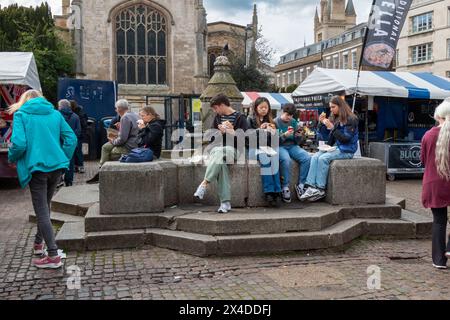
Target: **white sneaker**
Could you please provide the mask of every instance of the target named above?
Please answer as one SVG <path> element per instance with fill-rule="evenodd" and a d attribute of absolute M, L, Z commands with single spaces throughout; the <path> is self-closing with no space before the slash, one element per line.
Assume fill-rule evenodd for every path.
<path fill-rule="evenodd" d="M 197 190 L 194 194 L 194 198 L 195 197 L 200 200 L 203 200 L 206 193 L 206 187 L 202 185 L 200 185 Z"/>
<path fill-rule="evenodd" d="M 437 269 L 443 269 L 443 270 L 447 269 L 447 266 L 440 266 L 433 264 L 433 267 Z"/>
<path fill-rule="evenodd" d="M 323 190 L 317 189 L 318 192 L 316 194 L 309 198 L 308 199 L 309 202 L 315 202 L 322 199 L 326 197 L 326 192 Z"/>
<path fill-rule="evenodd" d="M 218 208 L 218 213 L 229 213 L 227 212 L 231 211 L 231 203 L 229 202 L 223 202 L 225 203 L 221 203 L 221 205 L 219 209 Z"/>
<path fill-rule="evenodd" d="M 446 258 L 450 259 L 450 251 L 448 252 L 445 253 Z"/>
<path fill-rule="evenodd" d="M 304 187 L 303 187 L 300 185 L 296 185 L 295 188 L 298 199 L 301 200 L 301 198 L 305 191 Z"/>
<path fill-rule="evenodd" d="M 58 256 L 62 259 L 66 259 L 67 257 L 66 253 L 64 253 L 62 249 L 58 249 Z M 44 255 L 48 255 L 47 249 L 44 249 L 43 251 Z"/>
<path fill-rule="evenodd" d="M 301 201 L 303 201 L 307 200 L 312 197 L 318 194 L 319 192 L 319 190 L 315 188 L 311 187 L 308 187 L 306 191 L 304 192 L 300 198 Z"/>
<path fill-rule="evenodd" d="M 289 189 L 290 188 L 286 188 L 282 190 L 282 200 L 286 203 L 291 203 L 292 199 L 291 198 L 291 193 Z"/>

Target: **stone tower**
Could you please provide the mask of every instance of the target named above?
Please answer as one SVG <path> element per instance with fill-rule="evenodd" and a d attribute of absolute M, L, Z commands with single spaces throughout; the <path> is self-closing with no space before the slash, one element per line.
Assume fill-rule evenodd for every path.
<path fill-rule="evenodd" d="M 246 45 L 246 64 L 249 65 L 256 65 L 257 63 L 257 58 L 256 43 L 258 39 L 258 26 L 259 28 L 258 21 L 257 6 L 255 3 L 254 6 L 252 21 L 252 24 L 247 25 L 246 34 L 247 32 L 246 40 L 247 38 Z"/>
<path fill-rule="evenodd" d="M 314 21 L 315 42 L 318 42 L 329 39 L 338 35 L 344 31 L 353 27 L 356 25 L 356 14 L 353 3 L 353 0 L 348 0 L 347 4 L 346 6 L 345 0 L 320 0 L 320 16 L 316 8 L 316 15 Z"/>

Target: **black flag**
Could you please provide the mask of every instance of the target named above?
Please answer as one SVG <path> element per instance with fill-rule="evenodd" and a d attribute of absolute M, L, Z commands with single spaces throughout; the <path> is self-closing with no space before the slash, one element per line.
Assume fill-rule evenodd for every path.
<path fill-rule="evenodd" d="M 367 34 L 363 48 L 362 64 L 368 66 L 373 66 L 388 69 L 390 66 L 395 56 L 397 44 L 411 4 L 414 0 L 374 0 L 371 14 L 369 18 L 368 29 Z"/>

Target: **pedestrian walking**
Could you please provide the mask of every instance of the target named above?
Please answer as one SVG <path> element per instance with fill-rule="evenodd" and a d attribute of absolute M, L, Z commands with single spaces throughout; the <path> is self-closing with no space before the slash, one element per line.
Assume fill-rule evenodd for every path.
<path fill-rule="evenodd" d="M 447 261 L 450 256 L 450 240 L 447 242 L 447 232 L 448 208 L 450 204 L 450 98 L 449 98 L 436 108 L 434 118 L 440 124 L 427 132 L 423 138 L 422 145 L 421 159 L 425 169 L 423 181 L 422 202 L 424 207 L 431 209 L 433 216 L 432 239 L 432 258 L 434 267 L 440 269 L 447 269 Z"/>
<path fill-rule="evenodd" d="M 20 101 L 16 104 L 12 105 L 9 111 L 14 113 L 12 144 L 8 154 L 8 162 L 16 164 L 20 185 L 24 188 L 29 185 L 34 209 L 37 219 L 37 232 L 33 250 L 35 255 L 44 255 L 44 241 L 47 246 L 48 254 L 32 262 L 37 268 L 58 268 L 62 266 L 61 258 L 58 254 L 54 231 L 50 219 L 50 204 L 58 182 L 64 171 L 68 168 L 77 144 L 76 136 L 61 114 L 36 90 L 29 90 L 22 95 Z"/>
<path fill-rule="evenodd" d="M 66 121 L 72 129 L 77 137 L 77 145 L 78 147 L 78 141 L 82 140 L 81 139 L 81 127 L 80 120 L 77 114 L 72 111 L 71 104 L 68 100 L 64 99 L 58 102 L 58 108 L 61 113 Z M 73 184 L 76 153 L 75 152 L 73 156 L 70 160 L 70 164 L 68 169 L 65 173 L 64 178 L 65 186 L 70 188 Z"/>

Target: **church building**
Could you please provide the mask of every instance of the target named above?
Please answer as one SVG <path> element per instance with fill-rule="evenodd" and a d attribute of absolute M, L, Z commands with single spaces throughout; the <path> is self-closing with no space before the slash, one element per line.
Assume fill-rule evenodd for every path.
<path fill-rule="evenodd" d="M 98 0 L 94 1 L 78 0 L 62 0 L 63 8 L 63 15 L 55 18 L 57 25 L 63 25 L 63 21 L 67 20 L 71 23 L 73 31 L 72 41 L 76 51 L 77 63 L 77 78 L 84 79 L 117 81 L 119 85 L 119 95 L 142 105 L 147 94 L 155 95 L 202 93 L 209 79 L 207 57 L 207 30 L 206 13 L 202 0 Z"/>

